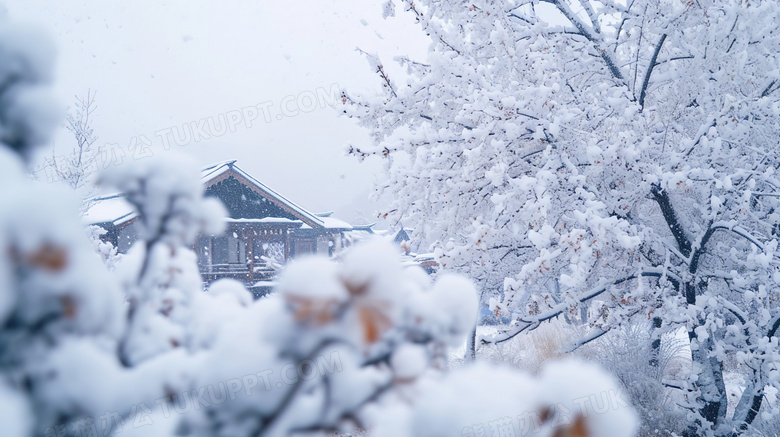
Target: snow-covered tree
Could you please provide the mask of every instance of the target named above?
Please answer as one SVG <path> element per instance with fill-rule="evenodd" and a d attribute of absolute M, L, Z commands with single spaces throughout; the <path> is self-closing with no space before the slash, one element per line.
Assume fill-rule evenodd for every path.
<path fill-rule="evenodd" d="M 384 156 L 389 178 L 380 188 L 395 193 L 394 213 L 415 226 L 417 236 L 432 241 L 441 265 L 473 275 L 484 288 L 497 291 L 494 310 L 517 319 L 514 327 L 490 341 L 502 341 L 563 313 L 572 319 L 584 314 L 592 330 L 571 345 L 575 348 L 636 317 L 653 319 L 661 331 L 686 326 L 693 351 L 693 372 L 682 385 L 695 423 L 687 433 L 725 435 L 744 433 L 761 411 L 766 420 L 778 412 L 764 402 L 765 387 L 780 384 L 778 342 L 780 323 L 780 273 L 777 261 L 778 205 L 777 152 L 780 70 L 779 3 L 771 1 L 713 0 L 630 0 L 626 2 L 561 0 L 457 1 L 426 0 L 401 2 L 432 41 L 427 60 L 398 59 L 406 74 L 394 77 L 376 56 L 366 55 L 384 87 L 380 95 L 343 94 L 344 112 L 369 129 L 374 143 L 368 148 L 351 148 L 355 156 Z M 726 356 L 736 356 L 747 376 L 746 388 L 734 412 L 728 412 L 722 368 Z"/>
<path fill-rule="evenodd" d="M 47 173 L 47 182 L 58 181 L 71 188 L 79 194 L 82 199 L 81 212 L 85 213 L 94 203 L 91 197 L 94 193 L 95 188 L 90 177 L 97 171 L 102 152 L 101 147 L 95 145 L 97 138 L 93 129 L 94 113 L 97 109 L 95 102 L 96 93 L 89 90 L 85 97 L 75 96 L 75 107 L 66 114 L 66 128 L 73 136 L 77 145 L 70 153 L 60 156 L 56 155 L 56 148 L 52 148 L 51 157 L 45 159 L 45 164 L 36 174 L 42 172 Z M 98 226 L 88 226 L 87 234 L 95 249 L 99 253 L 109 269 L 113 269 L 120 256 L 114 246 L 101 238 L 107 232 Z"/>
<path fill-rule="evenodd" d="M 54 147 L 51 156 L 45 160 L 45 170 L 49 172 L 59 180 L 73 189 L 81 192 L 82 196 L 86 198 L 91 194 L 90 185 L 90 176 L 97 171 L 103 149 L 95 144 L 98 138 L 94 132 L 94 112 L 98 109 L 95 103 L 96 93 L 88 89 L 86 96 L 75 96 L 75 107 L 66 116 L 66 129 L 72 134 L 75 141 L 75 148 L 65 155 L 58 156 Z M 88 210 L 89 204 L 85 203 L 84 207 Z"/>

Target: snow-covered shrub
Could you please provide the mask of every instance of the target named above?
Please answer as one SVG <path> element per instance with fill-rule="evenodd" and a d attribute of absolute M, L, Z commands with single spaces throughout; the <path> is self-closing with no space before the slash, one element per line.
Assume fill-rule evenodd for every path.
<path fill-rule="evenodd" d="M 69 400 L 64 385 L 72 384 L 72 372 L 87 365 L 91 359 L 111 361 L 115 355 L 115 346 L 124 329 L 124 314 L 120 289 L 88 242 L 79 219 L 78 199 L 65 189 L 31 184 L 21 172 L 10 178 L 8 162 L 14 159 L 6 154 L 7 149 L 0 151 L 3 184 L 0 188 L 0 308 L 0 378 L 9 380 L 10 386 L 24 394 L 23 398 L 35 412 L 29 416 L 37 418 L 24 426 L 28 429 L 38 423 L 56 423 L 84 413 L 103 414 L 91 407 L 104 408 L 96 404 L 86 405 Z"/>
<path fill-rule="evenodd" d="M 562 352 L 567 350 L 572 338 L 576 338 L 580 335 L 582 330 L 558 320 L 554 320 L 549 323 L 542 325 L 537 329 L 523 336 L 518 336 L 508 341 L 493 345 L 482 346 L 478 351 L 480 357 L 493 363 L 508 365 L 528 371 L 535 375 L 540 373 L 547 362 L 568 356 Z M 479 330 L 480 335 L 488 336 L 502 327 L 491 327 L 491 329 L 482 326 Z"/>
<path fill-rule="evenodd" d="M 474 437 L 487 435 L 500 436 L 634 436 L 636 421 L 616 383 L 592 364 L 574 360 L 551 363 L 537 379 L 526 374 L 483 363 L 463 367 L 447 375 L 410 386 L 396 395 L 395 413 L 381 415 L 375 435 L 380 437 L 421 435 L 441 437 L 448 436 Z"/>
<path fill-rule="evenodd" d="M 128 318 L 129 328 L 122 343 L 122 360 L 127 364 L 132 365 L 185 343 L 187 327 L 195 316 L 191 309 L 192 301 L 202 288 L 195 253 L 189 248 L 199 233 L 210 235 L 221 233 L 224 228 L 225 209 L 217 199 L 204 197 L 197 166 L 192 158 L 176 155 L 168 155 L 144 161 L 135 161 L 102 174 L 99 179 L 100 183 L 120 190 L 135 207 L 139 217 L 139 240 L 129 251 L 119 270 L 130 308 Z"/>
<path fill-rule="evenodd" d="M 52 62 L 51 46 L 40 36 L 2 22 L 0 26 L 0 197 L 0 370 L 0 404 L 3 408 L 3 436 L 77 435 L 97 426 L 105 436 L 121 429 L 121 423 L 132 416 L 141 402 L 152 404 L 177 384 L 177 373 L 187 368 L 182 354 L 171 353 L 142 368 L 126 370 L 119 361 L 117 351 L 127 332 L 127 312 L 120 283 L 103 262 L 86 235 L 79 217 L 80 201 L 72 191 L 52 185 L 32 182 L 25 172 L 25 162 L 39 145 L 47 140 L 56 108 L 45 93 Z M 114 253 L 109 250 L 101 254 L 110 256 Z"/>
<path fill-rule="evenodd" d="M 612 331 L 578 351 L 578 355 L 598 363 L 615 376 L 641 418 L 640 436 L 649 436 L 656 435 L 660 432 L 682 434 L 687 426 L 686 411 L 677 405 L 685 403 L 685 398 L 679 389 L 671 388 L 669 384 L 676 386 L 684 385 L 690 369 L 690 352 L 684 330 L 664 335 L 657 350 L 652 347 L 652 330 L 648 323 L 638 322 Z"/>
<path fill-rule="evenodd" d="M 108 232 L 105 229 L 99 226 L 91 225 L 86 228 L 87 235 L 94 249 L 99 255 L 109 270 L 113 271 L 121 257 L 116 247 L 109 242 L 103 240 L 100 238 Z"/>
<path fill-rule="evenodd" d="M 25 161 L 48 137 L 56 111 L 46 90 L 52 67 L 52 46 L 38 35 L 0 21 L 0 402 L 3 412 L 3 434 L 11 436 L 41 435 L 43 424 L 58 423 L 83 414 L 102 414 L 109 405 L 101 405 L 99 398 L 76 400 L 70 397 L 77 385 L 72 376 L 81 369 L 99 367 L 100 363 L 109 363 L 101 376 L 111 372 L 116 343 L 125 328 L 120 289 L 88 242 L 79 219 L 78 198 L 64 189 L 31 182 L 25 173 Z M 91 392 L 84 387 L 79 387 L 80 392 Z"/>
<path fill-rule="evenodd" d="M 544 370 L 538 380 L 515 369 L 485 364 L 465 365 L 449 374 L 444 355 L 447 347 L 459 345 L 470 331 L 477 316 L 477 297 L 471 282 L 461 277 L 443 273 L 434 283 L 419 268 L 402 268 L 396 248 L 384 241 L 372 241 L 349 248 L 341 263 L 325 258 L 305 258 L 293 261 L 283 272 L 276 293 L 225 319 L 212 346 L 202 354 L 200 367 L 190 389 L 213 387 L 228 380 L 228 400 L 183 414 L 178 433 L 191 436 L 212 435 L 248 436 L 318 435 L 321 430 L 348 431 L 359 427 L 379 436 L 438 436 L 471 435 L 473 427 L 498 422 L 514 431 L 523 429 L 525 419 L 534 436 L 582 428 L 591 436 L 632 436 L 636 425 L 633 411 L 626 403 L 615 381 L 592 365 L 582 363 L 554 364 Z"/>

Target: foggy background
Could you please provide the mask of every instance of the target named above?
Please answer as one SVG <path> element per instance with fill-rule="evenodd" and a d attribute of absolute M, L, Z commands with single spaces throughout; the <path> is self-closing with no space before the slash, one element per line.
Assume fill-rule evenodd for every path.
<path fill-rule="evenodd" d="M 90 89 L 97 92 L 97 109 L 93 126 L 100 145 L 105 146 L 116 163 L 177 149 L 193 155 L 203 164 L 237 158 L 239 166 L 288 198 L 313 212 L 336 211 L 336 215 L 351 222 L 375 221 L 376 203 L 368 200 L 372 183 L 381 178 L 381 161 L 373 159 L 361 164 L 345 154 L 348 145 L 365 146 L 369 141 L 367 133 L 321 101 L 338 87 L 364 92 L 380 90 L 380 82 L 356 47 L 379 55 L 390 72 L 397 71 L 392 58 L 401 54 L 424 60 L 429 42 L 409 15 L 396 8 L 396 17 L 382 19 L 382 1 L 316 0 L 281 2 L 240 0 L 228 2 L 144 0 L 124 3 L 95 0 L 56 2 L 48 0 L 14 0 L 2 2 L 11 18 L 43 28 L 57 42 L 58 54 L 55 90 L 64 109 L 72 106 L 75 94 L 82 96 Z M 230 114 L 244 117 L 223 133 L 208 139 L 192 134 L 192 123 L 219 128 Z M 62 125 L 53 146 L 58 154 L 67 153 L 76 143 Z M 242 108 L 261 105 L 257 115 Z"/>

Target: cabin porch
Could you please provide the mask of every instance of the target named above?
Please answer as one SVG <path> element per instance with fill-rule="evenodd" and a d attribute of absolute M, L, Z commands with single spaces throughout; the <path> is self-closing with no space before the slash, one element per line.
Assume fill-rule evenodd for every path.
<path fill-rule="evenodd" d="M 271 280 L 275 275 L 276 269 L 289 258 L 291 245 L 289 229 L 300 227 L 302 222 L 283 218 L 239 219 L 228 218 L 226 231 L 222 236 L 199 236 L 194 249 L 198 255 L 199 269 L 205 282 L 209 283 L 222 278 L 232 278 L 246 283 Z"/>

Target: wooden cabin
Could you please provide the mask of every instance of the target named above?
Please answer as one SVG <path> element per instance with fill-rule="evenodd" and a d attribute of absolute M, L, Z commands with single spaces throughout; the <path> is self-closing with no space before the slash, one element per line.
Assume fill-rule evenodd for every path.
<path fill-rule="evenodd" d="M 315 214 L 294 203 L 262 183 L 238 167 L 233 160 L 209 166 L 202 171 L 201 180 L 204 186 L 205 195 L 218 198 L 227 208 L 226 231 L 221 235 L 199 235 L 193 249 L 198 255 L 199 268 L 205 282 L 209 283 L 220 278 L 234 278 L 251 284 L 272 279 L 276 268 L 290 258 L 304 254 L 322 254 L 331 255 L 345 244 L 345 234 L 353 231 L 372 232 L 371 225 L 353 226 L 326 213 Z M 103 227 L 107 232 L 104 238 L 116 246 L 121 254 L 126 252 L 137 238 L 137 214 L 122 194 L 96 198 L 85 217 L 87 223 Z"/>

